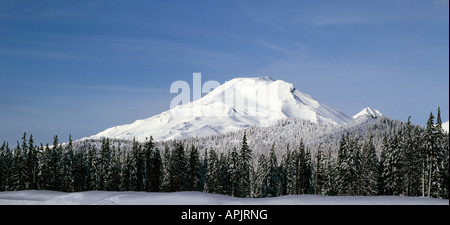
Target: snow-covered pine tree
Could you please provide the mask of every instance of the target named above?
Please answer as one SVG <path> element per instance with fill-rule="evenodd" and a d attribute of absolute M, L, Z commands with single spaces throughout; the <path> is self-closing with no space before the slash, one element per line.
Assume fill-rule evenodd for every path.
<path fill-rule="evenodd" d="M 422 131 L 419 128 L 417 125 L 414 129 L 412 136 L 412 142 L 411 155 L 412 159 L 410 159 L 412 166 L 410 167 L 412 172 L 411 173 L 411 181 L 412 179 L 409 195 L 412 196 L 422 196 L 422 171 L 425 169 L 421 166 L 424 166 L 426 164 L 421 161 L 425 162 L 425 156 L 422 160 L 423 144 L 422 145 L 423 140 L 421 134 Z"/>
<path fill-rule="evenodd" d="M 142 149 L 142 147 L 134 138 L 131 152 L 132 160 L 132 164 L 134 168 L 134 171 L 133 169 L 131 175 L 132 181 L 133 191 L 144 191 L 145 185 L 145 158 L 144 153 Z"/>
<path fill-rule="evenodd" d="M 230 153 L 230 166 L 229 170 L 231 181 L 231 195 L 237 197 L 235 196 L 239 196 L 239 190 L 241 177 L 240 165 L 241 163 L 239 159 L 239 155 L 235 146 L 232 150 Z M 205 153 L 205 157 L 206 159 L 206 155 Z"/>
<path fill-rule="evenodd" d="M 422 171 L 420 167 L 421 166 L 420 155 L 420 137 L 418 134 L 418 127 L 414 128 L 410 121 L 410 116 L 406 125 L 406 128 L 401 138 L 400 149 L 401 147 L 404 157 L 403 167 L 404 173 L 404 191 L 406 196 L 420 196 L 420 182 L 421 176 L 420 172 Z"/>
<path fill-rule="evenodd" d="M 337 194 L 336 187 L 336 162 L 334 158 L 332 157 L 332 153 L 331 146 L 328 150 L 327 155 L 325 162 L 325 180 L 324 189 L 325 195 L 333 196 Z"/>
<path fill-rule="evenodd" d="M 439 158 L 440 150 L 438 142 L 438 133 L 434 123 L 434 117 L 431 111 L 429 118 L 427 122 L 427 126 L 423 135 L 424 152 L 426 156 L 425 171 L 425 178 L 426 196 L 431 197 L 436 191 L 436 186 L 438 177 L 437 170 L 438 172 Z"/>
<path fill-rule="evenodd" d="M 445 199 L 449 199 L 449 151 L 450 150 L 449 135 L 444 133 L 444 137 L 441 144 L 443 148 L 443 169 L 441 175 L 441 181 L 442 186 L 441 197 Z"/>
<path fill-rule="evenodd" d="M 161 191 L 164 192 L 170 192 L 172 184 L 171 183 L 171 153 L 169 148 L 167 144 L 166 143 L 164 150 L 164 156 L 162 159 L 162 168 L 161 187 Z"/>
<path fill-rule="evenodd" d="M 111 175 L 110 176 L 111 170 L 111 154 L 110 143 L 109 138 L 107 138 L 102 140 L 101 148 L 100 149 L 99 166 L 99 189 L 102 190 L 109 190 L 111 189 L 110 185 L 110 181 Z"/>
<path fill-rule="evenodd" d="M 37 149 L 37 146 L 34 145 L 33 136 L 31 134 L 28 142 L 27 157 L 27 166 L 26 164 L 27 170 L 27 189 L 35 190 L 38 189 L 38 185 L 39 165 L 39 160 L 38 156 L 39 152 Z"/>
<path fill-rule="evenodd" d="M 89 142 L 88 146 L 87 165 L 87 176 L 86 185 L 87 185 L 86 189 L 89 190 L 99 190 L 99 185 L 100 181 L 99 176 L 99 170 L 98 166 L 99 164 L 99 160 L 97 156 L 97 151 L 95 145 L 91 145 Z"/>
<path fill-rule="evenodd" d="M 349 145 L 349 165 L 351 181 L 350 182 L 350 195 L 360 195 L 361 183 L 360 176 L 361 172 L 360 151 L 359 142 L 357 137 L 353 138 L 349 137 L 347 141 L 348 141 Z"/>
<path fill-rule="evenodd" d="M 361 161 L 361 195 L 366 196 L 374 196 L 378 195 L 378 159 L 376 155 L 376 151 L 373 142 L 373 138 L 374 137 L 370 136 L 369 140 L 364 141 L 362 148 Z"/>
<path fill-rule="evenodd" d="M 13 157 L 13 153 L 9 147 L 9 143 L 3 142 L 3 144 L 0 150 L 0 159 L 1 157 L 0 168 L 1 172 L 0 179 L 0 191 L 11 191 L 12 189 L 12 183 L 11 185 L 12 177 L 11 179 L 12 171 Z"/>
<path fill-rule="evenodd" d="M 277 157 L 274 148 L 275 144 L 273 144 L 269 154 L 268 165 L 267 187 L 267 196 L 270 197 L 274 197 L 279 196 L 279 189 L 281 189 L 280 175 L 279 171 L 280 173 Z"/>
<path fill-rule="evenodd" d="M 308 194 L 312 194 L 314 193 L 313 189 L 312 176 L 313 168 L 312 163 L 312 159 L 311 152 L 309 148 L 306 148 L 305 157 L 305 171 L 303 181 L 304 179 L 303 186 L 304 193 Z"/>
<path fill-rule="evenodd" d="M 61 188 L 60 186 L 61 191 L 66 192 L 72 192 L 74 189 L 73 181 L 74 183 L 73 170 L 74 166 L 73 165 L 74 159 L 73 144 L 72 139 L 70 134 L 69 137 L 69 142 L 67 146 L 66 147 L 62 147 L 62 160 L 61 165 L 62 171 Z"/>
<path fill-rule="evenodd" d="M 305 180 L 306 176 L 307 165 L 306 164 L 306 157 L 305 146 L 303 142 L 303 140 L 301 140 L 299 146 L 299 153 L 297 154 L 296 163 L 296 175 L 297 173 L 296 180 L 296 193 L 297 195 L 306 194 L 304 187 L 306 186 L 307 181 Z"/>
<path fill-rule="evenodd" d="M 188 173 L 189 187 L 188 191 L 199 191 L 199 184 L 200 178 L 199 167 L 200 165 L 198 151 L 196 147 L 192 144 L 190 153 L 189 158 L 189 169 Z"/>
<path fill-rule="evenodd" d="M 62 173 L 61 158 L 62 160 L 62 147 L 59 143 L 58 136 L 55 135 L 54 138 L 53 146 L 50 150 L 50 160 L 48 161 L 49 165 L 50 173 L 48 178 L 49 180 L 49 190 L 52 190 L 59 191 L 61 187 Z"/>
<path fill-rule="evenodd" d="M 256 173 L 256 177 L 255 186 L 254 196 L 257 198 L 264 198 L 268 196 L 268 183 L 267 179 L 269 172 L 268 163 L 266 158 L 264 154 L 263 154 L 259 156 L 258 161 L 258 165 Z"/>
<path fill-rule="evenodd" d="M 26 149 L 25 152 L 22 148 L 22 147 L 26 147 L 26 143 L 21 147 L 18 141 L 17 142 L 17 147 L 14 149 L 12 167 L 11 166 L 12 174 L 12 180 L 13 190 L 17 191 L 18 190 L 25 190 L 26 188 L 26 179 L 27 175 L 26 170 Z M 24 133 L 24 137 L 25 139 L 25 135 Z"/>
<path fill-rule="evenodd" d="M 247 139 L 245 131 L 244 133 L 240 154 L 240 159 L 241 163 L 239 165 L 241 166 L 240 170 L 241 178 L 240 190 L 239 197 L 250 197 L 251 191 L 251 180 L 250 173 L 253 169 L 252 168 L 251 159 L 252 161 L 252 151 L 249 147 L 247 143 Z"/>
<path fill-rule="evenodd" d="M 387 139 L 384 146 L 383 145 L 382 154 L 382 160 L 383 166 L 382 164 L 383 170 L 380 179 L 383 180 L 384 184 L 383 191 L 383 195 L 393 195 L 395 190 L 395 176 L 396 160 L 394 157 L 394 150 L 395 152 L 398 145 L 397 137 L 395 136 L 391 138 L 386 137 Z"/>
<path fill-rule="evenodd" d="M 48 144 L 46 144 L 41 153 L 39 156 L 39 162 L 40 160 L 39 167 L 39 172 L 38 181 L 40 189 L 46 190 L 50 190 L 50 185 L 49 181 L 50 173 L 50 166 L 49 168 L 50 157 L 51 151 Z"/>
<path fill-rule="evenodd" d="M 130 151 L 124 153 L 124 157 L 120 174 L 121 179 L 120 186 L 120 190 L 123 191 L 132 191 L 133 189 L 133 181 L 132 176 L 135 172 L 134 173 L 135 168 L 134 168 L 132 156 Z"/>
<path fill-rule="evenodd" d="M 206 192 L 206 184 L 207 180 L 208 164 L 208 153 L 207 149 L 204 150 L 204 154 L 202 157 L 199 155 L 200 166 L 199 167 L 199 174 L 200 178 L 199 183 L 199 187 L 200 191 Z"/>
<path fill-rule="evenodd" d="M 122 164 L 121 159 L 120 160 L 121 154 L 120 144 L 119 142 L 117 149 L 114 144 L 113 142 L 112 146 L 111 155 L 111 170 L 110 174 L 109 183 L 110 191 L 118 191 L 120 190 L 120 186 L 121 178 L 120 176 Z"/>
<path fill-rule="evenodd" d="M 337 177 L 336 182 L 337 194 L 341 196 L 344 195 L 351 195 L 350 185 L 351 183 L 350 162 L 348 136 L 349 135 L 347 132 L 347 136 L 342 135 L 339 145 L 337 160 Z"/>
<path fill-rule="evenodd" d="M 208 155 L 207 163 L 208 165 L 208 169 L 206 175 L 205 191 L 209 193 L 219 193 L 219 182 L 220 184 L 219 177 L 219 160 L 215 150 L 214 149 L 210 149 L 207 155 Z"/>
<path fill-rule="evenodd" d="M 74 152 L 74 160 L 73 164 L 74 168 L 74 172 L 73 176 L 74 180 L 74 191 L 77 192 L 81 192 L 86 190 L 86 182 L 88 174 L 87 173 L 88 169 L 86 164 L 87 162 L 87 146 L 86 142 L 83 142 L 83 145 L 78 150 Z"/>
<path fill-rule="evenodd" d="M 152 191 L 151 190 L 151 180 L 152 175 L 151 171 L 152 165 L 152 157 L 154 153 L 154 150 L 155 146 L 153 142 L 153 137 L 151 136 L 150 138 L 145 141 L 143 149 L 144 161 L 144 175 L 144 190 L 148 192 Z"/>
<path fill-rule="evenodd" d="M 292 152 L 292 154 L 290 150 L 288 145 L 286 150 L 286 154 L 284 159 L 284 163 L 282 163 L 284 166 L 286 185 L 286 194 L 289 195 L 294 195 L 296 191 L 296 186 L 295 188 L 296 182 L 296 170 L 295 161 L 296 151 Z"/>
<path fill-rule="evenodd" d="M 230 179 L 231 181 L 231 175 L 229 172 L 230 165 L 230 161 L 227 155 L 222 152 L 220 153 L 219 162 L 219 193 L 225 195 L 231 195 L 231 184 Z"/>
<path fill-rule="evenodd" d="M 175 147 L 172 152 L 171 157 L 171 161 L 170 165 L 171 167 L 170 171 L 171 183 L 171 190 L 172 192 L 181 191 L 185 191 L 188 189 L 187 174 L 187 162 L 185 154 L 184 147 L 182 142 L 176 142 Z"/>
<path fill-rule="evenodd" d="M 315 179 L 314 186 L 315 192 L 313 192 L 317 195 L 325 195 L 326 191 L 325 189 L 326 177 L 326 167 L 325 163 L 324 154 L 321 148 L 321 145 L 319 145 L 316 155 L 316 160 Z"/>
<path fill-rule="evenodd" d="M 445 173 L 449 173 L 445 171 L 445 161 L 447 161 L 450 159 L 446 155 L 444 147 L 444 139 L 445 135 L 442 126 L 442 122 L 440 114 L 440 108 L 439 106 L 436 119 L 436 123 L 434 127 L 435 129 L 436 144 L 435 157 L 436 162 L 434 172 L 433 170 L 434 183 L 432 183 L 432 188 L 433 192 L 431 194 L 433 197 L 442 198 L 442 197 L 446 191 L 445 184 L 444 177 L 445 179 Z"/>
<path fill-rule="evenodd" d="M 158 192 L 161 190 L 162 172 L 162 161 L 159 149 L 157 148 L 156 147 L 151 158 L 152 162 L 151 167 L 151 169 L 150 174 L 151 172 L 150 180 L 151 178 L 150 183 L 151 183 L 150 190 L 153 192 Z"/>

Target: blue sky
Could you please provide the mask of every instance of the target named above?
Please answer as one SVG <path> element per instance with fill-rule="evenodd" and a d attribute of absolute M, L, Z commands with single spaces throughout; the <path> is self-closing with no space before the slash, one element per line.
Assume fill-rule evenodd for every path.
<path fill-rule="evenodd" d="M 92 1 L 0 0 L 0 139 L 15 144 L 25 131 L 34 135 L 36 142 L 51 143 L 56 133 L 65 142 L 70 134 L 76 139 L 92 135 L 112 126 L 128 123 L 157 114 L 169 108 L 171 99 L 177 95 L 169 93 L 170 84 L 178 79 L 192 83 L 192 73 L 201 71 L 203 81 L 216 80 L 222 83 L 236 77 L 269 76 L 292 83 L 301 91 L 309 94 L 321 102 L 338 109 L 351 116 L 368 106 L 378 109 L 387 116 L 404 121 L 411 115 L 414 123 L 424 125 L 431 110 L 435 113 L 440 105 L 443 120 L 447 121 L 449 117 L 449 0 L 305 1 L 228 0 L 166 1 L 125 1 L 103 0 Z"/>

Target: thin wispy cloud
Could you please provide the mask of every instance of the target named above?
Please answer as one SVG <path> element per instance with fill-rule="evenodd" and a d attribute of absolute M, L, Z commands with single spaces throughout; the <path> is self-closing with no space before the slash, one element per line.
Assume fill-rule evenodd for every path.
<path fill-rule="evenodd" d="M 449 5 L 449 0 L 435 0 L 434 3 L 441 4 Z"/>
<path fill-rule="evenodd" d="M 442 10 L 432 5 L 439 4 L 449 5 L 449 0 L 437 0 L 433 1 L 389 1 L 380 3 L 372 1 L 333 1 L 326 4 L 321 3 L 315 4 L 311 4 L 307 2 L 296 4 L 290 2 L 276 9 L 272 9 L 269 4 L 258 2 L 258 5 L 245 4 L 241 4 L 241 9 L 246 13 L 248 17 L 254 21 L 264 25 L 275 31 L 287 31 L 287 27 L 293 26 L 338 26 L 361 25 L 367 25 L 387 23 L 428 21 L 432 21 L 436 19 L 435 14 L 441 14 Z M 403 6 L 407 3 L 408 7 Z"/>
<path fill-rule="evenodd" d="M 256 42 L 262 46 L 275 51 L 281 53 L 285 55 L 290 56 L 294 55 L 296 52 L 290 49 L 273 44 L 263 40 L 257 40 Z"/>
<path fill-rule="evenodd" d="M 169 89 L 167 88 L 153 88 L 155 87 L 149 88 L 136 87 L 126 86 L 104 86 L 82 85 L 60 84 L 41 84 L 37 86 L 39 86 L 44 88 L 48 88 L 50 87 L 54 88 L 73 89 L 87 90 L 96 91 L 100 91 L 105 92 L 103 91 L 120 92 L 137 93 L 148 94 L 152 94 L 169 93 Z"/>

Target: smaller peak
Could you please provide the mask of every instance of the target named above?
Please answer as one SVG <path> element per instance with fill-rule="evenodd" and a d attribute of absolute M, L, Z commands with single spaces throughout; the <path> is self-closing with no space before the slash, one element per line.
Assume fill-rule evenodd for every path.
<path fill-rule="evenodd" d="M 355 119 L 359 117 L 364 116 L 374 118 L 376 118 L 383 115 L 379 110 L 371 108 L 372 107 L 367 107 L 365 108 L 355 115 L 354 114 L 353 119 Z"/>
<path fill-rule="evenodd" d="M 447 133 L 449 133 L 449 121 L 442 123 L 442 129 Z"/>

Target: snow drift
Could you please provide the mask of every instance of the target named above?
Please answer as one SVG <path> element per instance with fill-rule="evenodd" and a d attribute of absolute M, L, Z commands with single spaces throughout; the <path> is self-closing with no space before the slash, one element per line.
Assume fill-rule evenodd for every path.
<path fill-rule="evenodd" d="M 215 194 L 196 192 L 153 193 L 143 192 L 113 192 L 95 191 L 85 192 L 67 193 L 51 191 L 38 191 L 26 190 L 28 191 L 0 192 L 0 205 L 448 205 L 450 201 L 443 199 L 438 199 L 422 197 L 409 197 L 387 196 L 368 197 L 358 196 L 333 196 L 295 195 L 267 198 L 239 198 Z"/>

